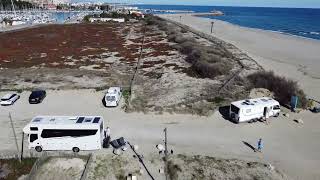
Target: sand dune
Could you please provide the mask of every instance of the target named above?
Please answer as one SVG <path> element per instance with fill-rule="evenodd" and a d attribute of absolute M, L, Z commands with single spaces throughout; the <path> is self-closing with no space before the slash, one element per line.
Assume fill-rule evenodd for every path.
<path fill-rule="evenodd" d="M 320 99 L 320 41 L 299 37 L 282 34 L 274 32 L 248 28 L 237 26 L 223 21 L 215 20 L 214 21 L 213 35 L 225 41 L 233 44 L 253 58 L 267 70 L 272 70 L 279 74 L 298 81 L 300 85 L 310 97 Z M 197 17 L 190 14 L 176 14 L 174 15 L 159 15 L 162 17 L 182 23 L 202 32 L 210 34 L 212 19 Z"/>

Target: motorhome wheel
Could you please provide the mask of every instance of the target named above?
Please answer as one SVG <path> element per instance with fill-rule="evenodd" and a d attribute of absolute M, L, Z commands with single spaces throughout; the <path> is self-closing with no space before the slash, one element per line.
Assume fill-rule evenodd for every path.
<path fill-rule="evenodd" d="M 42 152 L 42 147 L 40 146 L 36 146 L 35 149 L 37 152 Z"/>

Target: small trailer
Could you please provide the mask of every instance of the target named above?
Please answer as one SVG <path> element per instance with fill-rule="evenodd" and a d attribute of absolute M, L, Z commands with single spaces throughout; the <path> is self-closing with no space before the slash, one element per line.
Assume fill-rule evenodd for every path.
<path fill-rule="evenodd" d="M 231 119 L 232 120 L 237 123 L 244 122 L 252 122 L 260 119 L 272 117 L 271 116 L 277 117 L 280 113 L 280 106 L 279 102 L 271 98 L 267 97 L 263 97 L 261 98 L 251 99 L 238 101 L 234 102 L 231 103 L 230 110 L 229 114 Z"/>
<path fill-rule="evenodd" d="M 28 135 L 29 146 L 27 147 L 30 149 L 34 149 L 38 152 L 41 152 L 43 150 L 71 150 L 75 152 L 79 152 L 81 150 L 97 150 L 103 148 L 104 132 L 104 119 L 100 116 L 37 116 L 32 119 L 30 123 L 23 128 L 23 132 Z"/>
<path fill-rule="evenodd" d="M 105 102 L 106 107 L 114 107 L 118 106 L 119 103 L 122 95 L 121 88 L 119 87 L 110 87 L 107 92 L 105 96 Z"/>

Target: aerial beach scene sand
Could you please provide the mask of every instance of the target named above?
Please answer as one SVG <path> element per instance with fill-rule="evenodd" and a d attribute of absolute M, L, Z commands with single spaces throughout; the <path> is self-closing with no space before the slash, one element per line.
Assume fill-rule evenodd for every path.
<path fill-rule="evenodd" d="M 301 37 L 286 35 L 280 33 L 242 27 L 218 20 L 215 20 L 204 18 L 190 14 L 176 14 L 172 15 L 161 15 L 161 16 L 189 26 L 204 33 L 211 34 L 211 22 L 214 21 L 213 35 L 223 40 L 235 45 L 254 59 L 267 70 L 272 70 L 281 75 L 292 78 L 297 81 L 298 81 L 311 98 L 320 98 L 319 90 L 319 78 L 320 73 L 319 69 L 320 65 L 319 56 L 320 43 L 319 40 L 309 39 Z M 182 17 L 180 22 L 180 16 Z"/>
<path fill-rule="evenodd" d="M 315 8 L 319 3 L 275 2 L 270 6 L 269 2 L 232 2 L 225 0 L 213 3 L 203 0 L 191 5 L 187 2 L 160 3 L 177 5 L 153 5 L 136 2 L 91 2 L 60 0 L 49 2 L 7 0 L 0 3 L 0 144 L 0 179 L 46 179 L 55 180 L 92 179 L 124 180 L 149 179 L 172 180 L 199 179 L 254 180 L 258 179 L 273 180 L 320 180 L 320 158 L 319 154 L 320 144 L 319 114 L 320 108 L 320 30 L 315 19 L 320 17 L 320 10 Z"/>

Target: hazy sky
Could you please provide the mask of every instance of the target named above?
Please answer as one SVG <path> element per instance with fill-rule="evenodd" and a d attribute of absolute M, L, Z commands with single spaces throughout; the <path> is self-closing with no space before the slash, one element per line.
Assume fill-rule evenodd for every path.
<path fill-rule="evenodd" d="M 174 4 L 183 5 L 203 5 L 232 6 L 252 6 L 273 7 L 303 7 L 320 8 L 320 0 L 102 0 L 100 1 L 111 2 L 125 2 L 134 3 L 155 4 L 170 4 L 170 5 Z"/>

